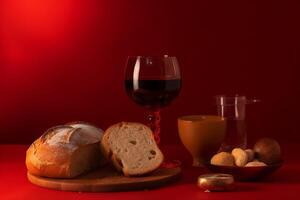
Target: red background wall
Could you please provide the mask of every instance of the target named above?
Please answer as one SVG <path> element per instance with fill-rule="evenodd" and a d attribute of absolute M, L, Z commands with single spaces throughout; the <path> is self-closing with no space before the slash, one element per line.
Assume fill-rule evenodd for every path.
<path fill-rule="evenodd" d="M 300 14 L 297 0 L 276 1 L 249 1 L 243 0 L 221 1 L 133 0 L 111 1 L 97 0 L 1 0 L 0 11 L 0 131 L 0 143 L 30 143 L 46 129 L 52 126 L 75 120 L 89 121 L 104 129 L 113 123 L 123 120 L 144 121 L 145 110 L 131 102 L 124 92 L 123 75 L 127 55 L 154 55 L 167 54 L 177 56 L 181 66 L 183 81 L 183 87 L 180 95 L 171 106 L 163 110 L 162 138 L 163 142 L 178 142 L 176 119 L 179 115 L 213 113 L 213 96 L 217 94 L 244 94 L 250 97 L 258 97 L 263 101 L 259 104 L 248 106 L 247 114 L 248 130 L 250 142 L 262 136 L 271 136 L 283 141 L 299 142 L 300 136 L 298 126 L 300 122 L 299 112 L 300 92 L 297 69 L 300 63 L 300 31 L 299 24 Z"/>

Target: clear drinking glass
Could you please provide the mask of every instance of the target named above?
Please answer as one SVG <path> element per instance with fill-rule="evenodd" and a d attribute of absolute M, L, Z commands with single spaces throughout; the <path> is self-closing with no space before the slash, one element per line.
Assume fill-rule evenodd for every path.
<path fill-rule="evenodd" d="M 246 119 L 245 121 L 246 113 L 246 105 L 250 103 L 254 103 L 260 101 L 256 99 L 247 100 L 246 96 L 241 96 L 235 95 L 235 96 L 218 95 L 216 98 L 216 102 L 218 115 L 227 118 L 227 126 L 225 139 L 219 151 L 230 151 L 234 148 L 238 147 L 244 149 L 247 147 L 247 142 Z"/>

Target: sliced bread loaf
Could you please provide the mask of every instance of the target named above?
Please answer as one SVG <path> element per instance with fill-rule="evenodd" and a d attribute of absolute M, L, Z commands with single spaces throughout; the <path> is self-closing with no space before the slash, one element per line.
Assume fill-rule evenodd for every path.
<path fill-rule="evenodd" d="M 132 176 L 143 175 L 153 171 L 159 167 L 163 161 L 164 158 L 162 153 L 156 144 L 154 139 L 153 134 L 150 128 L 144 125 L 139 123 L 126 122 L 123 122 L 110 126 L 105 132 L 103 138 L 101 141 L 101 148 L 103 153 L 106 157 L 112 160 L 112 162 L 117 169 L 123 172 L 125 176 Z"/>

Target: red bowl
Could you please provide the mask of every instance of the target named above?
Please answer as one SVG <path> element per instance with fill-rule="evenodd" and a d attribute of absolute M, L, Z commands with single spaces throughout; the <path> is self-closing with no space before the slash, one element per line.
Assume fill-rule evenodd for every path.
<path fill-rule="evenodd" d="M 245 181 L 253 181 L 261 179 L 271 174 L 277 170 L 282 166 L 283 162 L 282 162 L 275 164 L 266 166 L 248 167 L 227 166 L 221 166 L 208 164 L 207 167 L 210 171 L 217 173 L 222 173 L 229 174 L 233 175 L 236 180 Z"/>

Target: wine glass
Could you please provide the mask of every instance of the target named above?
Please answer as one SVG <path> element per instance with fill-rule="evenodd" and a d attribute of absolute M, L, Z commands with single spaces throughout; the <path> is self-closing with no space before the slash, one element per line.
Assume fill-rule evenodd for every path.
<path fill-rule="evenodd" d="M 168 106 L 178 95 L 180 91 L 181 87 L 181 78 L 179 66 L 178 62 L 176 57 L 170 56 L 164 55 L 166 56 L 132 56 L 128 57 L 126 68 L 125 77 L 125 86 L 127 95 L 136 103 L 148 109 L 149 113 L 147 117 L 149 127 L 152 129 L 156 143 L 159 144 L 160 142 L 160 125 L 161 119 L 160 112 L 161 108 Z"/>

